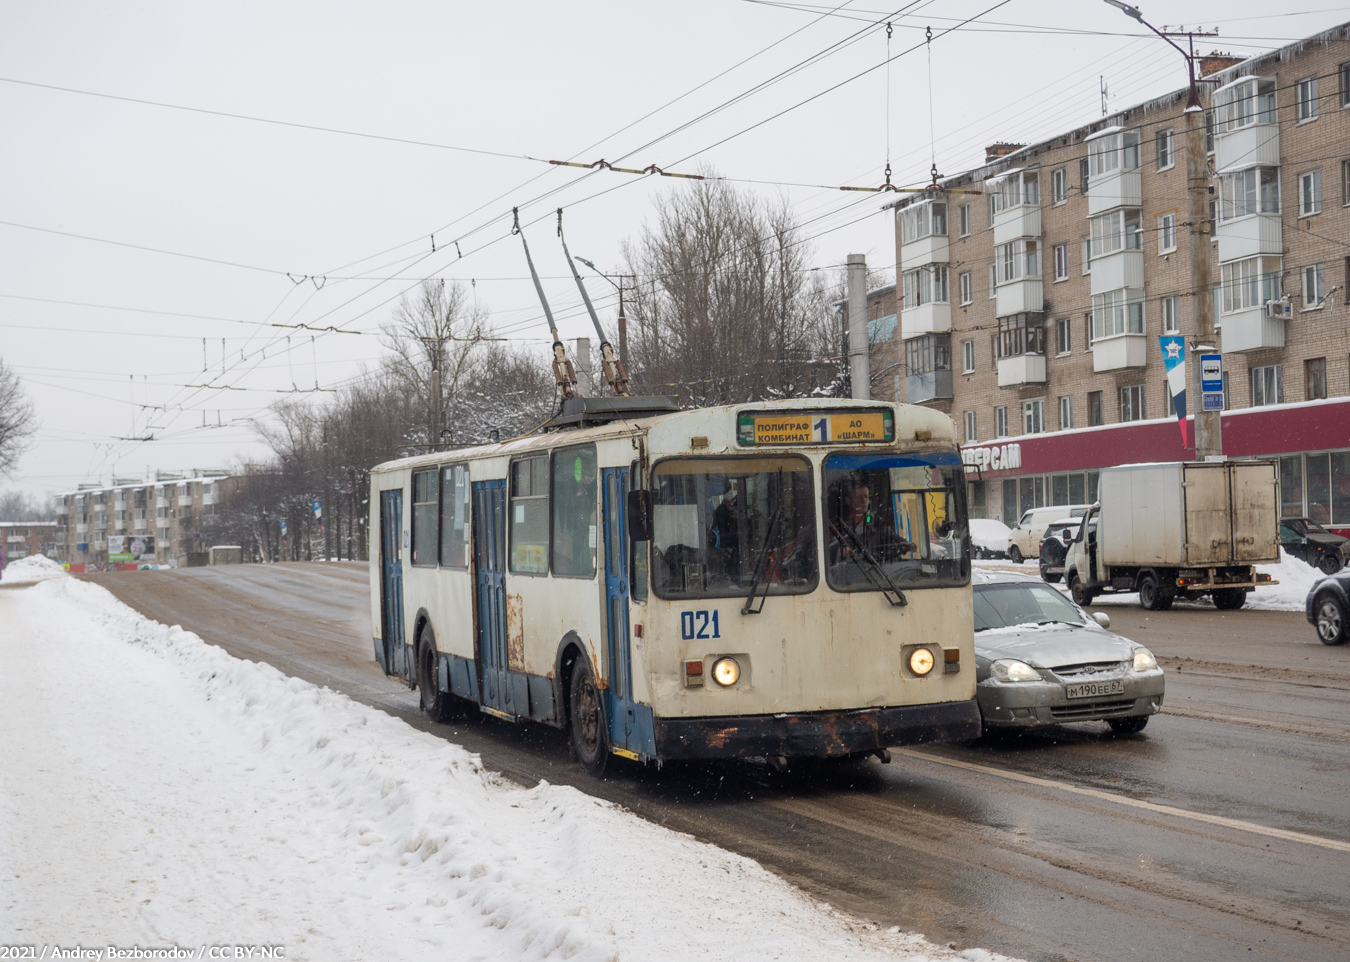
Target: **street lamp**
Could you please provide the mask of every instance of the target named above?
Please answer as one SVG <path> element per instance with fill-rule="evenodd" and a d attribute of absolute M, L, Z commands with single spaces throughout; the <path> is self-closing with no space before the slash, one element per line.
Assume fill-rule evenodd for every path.
<path fill-rule="evenodd" d="M 617 324 L 619 341 L 619 355 L 620 363 L 624 370 L 628 369 L 627 329 L 626 318 L 624 311 L 624 286 L 612 277 L 600 271 L 593 262 L 577 255 L 576 259 L 614 286 L 618 292 L 619 300 Z M 636 275 L 624 274 L 616 274 L 618 278 L 630 278 L 636 281 Z"/>
<path fill-rule="evenodd" d="M 1186 158 L 1191 284 L 1195 308 L 1197 344 L 1215 344 L 1215 332 L 1211 289 L 1209 217 L 1207 207 L 1210 188 L 1208 162 L 1205 150 L 1204 112 L 1199 100 L 1193 50 L 1188 53 L 1163 32 L 1146 21 L 1138 8 L 1119 0 L 1103 0 L 1147 28 L 1177 50 L 1186 59 L 1189 80 L 1187 105 L 1185 111 L 1187 122 Z M 1193 406 L 1200 402 L 1195 409 L 1195 460 L 1223 460 L 1221 411 L 1205 411 L 1199 363 L 1195 367 L 1195 389 L 1191 395 Z"/>

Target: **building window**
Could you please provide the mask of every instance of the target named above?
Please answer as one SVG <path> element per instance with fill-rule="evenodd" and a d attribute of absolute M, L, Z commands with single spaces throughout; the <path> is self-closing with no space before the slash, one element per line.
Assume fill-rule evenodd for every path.
<path fill-rule="evenodd" d="M 931 236 L 943 236 L 947 235 L 946 216 L 946 203 L 941 201 L 924 201 L 900 210 L 902 243 L 908 243 Z"/>
<path fill-rule="evenodd" d="M 1080 183 L 1079 185 L 1080 195 L 1086 196 L 1088 189 L 1089 181 L 1090 165 L 1087 158 L 1081 158 L 1079 164 L 1079 169 Z"/>
<path fill-rule="evenodd" d="M 1157 238 L 1159 255 L 1174 252 L 1177 248 L 1176 212 L 1169 212 L 1158 216 L 1157 221 Z"/>
<path fill-rule="evenodd" d="M 1125 334 L 1143 334 L 1145 329 L 1143 291 L 1122 289 L 1093 296 L 1093 340 Z"/>
<path fill-rule="evenodd" d="M 1067 195 L 1068 185 L 1066 168 L 1059 168 L 1052 173 L 1053 203 L 1057 205 L 1063 203 L 1067 200 Z"/>
<path fill-rule="evenodd" d="M 1056 353 L 1059 355 L 1066 355 L 1070 353 L 1071 349 L 1071 319 L 1067 317 L 1056 320 Z"/>
<path fill-rule="evenodd" d="M 1324 272 L 1322 263 L 1303 267 L 1303 311 L 1319 309 L 1323 306 L 1324 292 Z"/>
<path fill-rule="evenodd" d="M 1071 429 L 1073 426 L 1073 396 L 1059 396 L 1059 426 L 1061 430 Z"/>
<path fill-rule="evenodd" d="M 1090 255 L 1093 259 L 1123 250 L 1142 250 L 1142 242 L 1141 211 L 1136 208 L 1114 210 L 1109 213 L 1090 218 Z"/>
<path fill-rule="evenodd" d="M 1251 257 L 1221 265 L 1221 311 L 1225 314 L 1262 307 L 1268 301 L 1281 299 L 1281 258 L 1267 257 Z"/>
<path fill-rule="evenodd" d="M 1321 194 L 1320 169 L 1299 175 L 1300 216 L 1309 216 L 1320 213 L 1322 199 Z"/>
<path fill-rule="evenodd" d="M 1085 277 L 1091 273 L 1091 245 L 1089 236 L 1084 236 L 1081 241 L 1081 253 L 1082 273 Z"/>
<path fill-rule="evenodd" d="M 948 267 L 942 264 L 936 264 L 903 273 L 903 309 L 913 309 L 931 303 L 947 303 L 949 299 L 948 288 Z"/>
<path fill-rule="evenodd" d="M 1213 108 L 1205 111 L 1205 148 L 1207 155 L 1212 155 L 1215 151 L 1215 137 L 1217 125 L 1216 112 Z"/>
<path fill-rule="evenodd" d="M 977 441 L 977 424 L 975 411 L 964 411 L 965 439 L 966 443 Z"/>
<path fill-rule="evenodd" d="M 1172 394 L 1170 383 L 1164 378 L 1162 382 L 1162 387 L 1163 393 L 1166 403 L 1166 412 L 1168 417 L 1175 417 L 1177 413 L 1175 404 L 1175 400 Z"/>
<path fill-rule="evenodd" d="M 1045 404 L 1043 399 L 1023 401 L 1024 434 L 1030 434 L 1043 433 L 1045 429 Z"/>
<path fill-rule="evenodd" d="M 1025 355 L 1044 355 L 1044 319 L 1042 314 L 1022 313 L 998 319 L 999 330 L 998 339 L 998 358 L 1004 358 Z"/>
<path fill-rule="evenodd" d="M 958 206 L 958 232 L 960 237 L 965 237 L 971 235 L 971 210 L 969 204 L 963 204 Z"/>
<path fill-rule="evenodd" d="M 592 445 L 555 450 L 552 478 L 552 567 L 554 576 L 593 578 L 597 570 L 598 514 L 596 451 Z"/>
<path fill-rule="evenodd" d="M 1306 359 L 1304 363 L 1305 375 L 1305 391 L 1307 400 L 1324 399 L 1328 397 L 1326 374 L 1326 358 Z"/>
<path fill-rule="evenodd" d="M 1103 391 L 1094 391 L 1088 393 L 1089 421 L 1089 426 L 1100 426 L 1104 424 L 1104 416 Z"/>
<path fill-rule="evenodd" d="M 1350 206 L 1350 160 L 1342 161 L 1343 206 Z"/>
<path fill-rule="evenodd" d="M 548 569 L 549 515 L 548 487 L 549 477 L 549 460 L 547 455 L 513 461 L 510 473 L 510 509 L 509 530 L 511 543 L 509 561 L 510 571 L 531 574 L 546 574 Z"/>
<path fill-rule="evenodd" d="M 1086 349 L 1092 351 L 1094 341 L 1093 332 L 1093 315 L 1090 311 L 1085 313 L 1085 339 Z"/>
<path fill-rule="evenodd" d="M 1235 219 L 1258 213 L 1277 213 L 1281 210 L 1279 190 L 1279 168 L 1271 166 L 1249 168 L 1231 173 L 1222 174 L 1217 177 L 1219 198 L 1217 209 L 1218 223 L 1226 223 Z"/>
<path fill-rule="evenodd" d="M 1282 365 L 1270 365 L 1253 368 L 1251 373 L 1252 381 L 1252 406 L 1262 406 L 1283 403 Z"/>
<path fill-rule="evenodd" d="M 1302 122 L 1314 119 L 1318 116 L 1318 78 L 1314 76 L 1296 82 L 1295 86 L 1296 98 L 1296 115 L 1297 121 Z"/>
<path fill-rule="evenodd" d="M 1007 407 L 1003 405 L 994 407 L 994 429 L 995 437 L 1005 437 L 1008 435 L 1007 412 Z"/>
<path fill-rule="evenodd" d="M 989 265 L 989 297 L 992 299 L 996 297 L 996 290 L 998 282 L 997 277 L 997 263 Z"/>
<path fill-rule="evenodd" d="M 975 352 L 973 340 L 967 340 L 962 342 L 963 369 L 963 373 L 969 374 L 974 372 L 975 368 Z"/>
<path fill-rule="evenodd" d="M 1158 131 L 1155 136 L 1157 167 L 1159 171 L 1168 169 L 1175 165 L 1174 136 L 1172 129 Z"/>
<path fill-rule="evenodd" d="M 1002 284 L 1040 276 L 1038 240 L 1030 239 L 1019 239 L 996 248 L 996 284 Z"/>
<path fill-rule="evenodd" d="M 1068 244 L 1060 244 L 1053 247 L 1054 258 L 1055 281 L 1059 281 L 1067 279 L 1069 275 Z"/>
<path fill-rule="evenodd" d="M 1120 388 L 1120 421 L 1125 422 L 1142 420 L 1146 418 L 1145 403 L 1145 386 L 1141 384 L 1127 386 Z"/>
<path fill-rule="evenodd" d="M 1161 314 L 1164 333 L 1176 333 L 1180 331 L 1179 316 L 1179 298 L 1176 294 L 1161 298 Z"/>
<path fill-rule="evenodd" d="M 1118 171 L 1129 171 L 1138 169 L 1140 165 L 1140 136 L 1137 128 L 1098 136 L 1091 140 L 1088 147 L 1089 172 L 1093 178 Z"/>
<path fill-rule="evenodd" d="M 1350 62 L 1340 64 L 1339 70 L 1340 86 L 1340 103 L 1342 107 L 1350 107 Z"/>
<path fill-rule="evenodd" d="M 973 300 L 973 277 L 972 272 L 962 272 L 959 276 L 959 281 L 960 303 L 963 305 L 969 305 Z"/>

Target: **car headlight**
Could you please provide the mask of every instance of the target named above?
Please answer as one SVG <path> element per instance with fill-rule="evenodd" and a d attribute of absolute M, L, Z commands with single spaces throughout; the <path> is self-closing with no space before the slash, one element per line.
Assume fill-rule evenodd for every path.
<path fill-rule="evenodd" d="M 1147 648 L 1137 648 L 1134 653 L 1134 671 L 1141 671 L 1151 670 L 1157 667 L 1157 662 L 1155 657 Z"/>
<path fill-rule="evenodd" d="M 991 667 L 993 678 L 1003 682 L 1032 682 L 1041 680 L 1041 675 L 1033 668 L 1022 661 L 1011 659 L 1001 659 L 994 662 Z"/>
<path fill-rule="evenodd" d="M 935 662 L 932 652 L 927 648 L 916 648 L 910 653 L 908 661 L 910 670 L 917 676 L 924 676 L 933 670 Z"/>
<path fill-rule="evenodd" d="M 715 662 L 712 668 L 712 676 L 717 683 L 724 687 L 732 686 L 738 681 L 740 673 L 740 667 L 736 660 L 730 657 L 724 657 Z"/>

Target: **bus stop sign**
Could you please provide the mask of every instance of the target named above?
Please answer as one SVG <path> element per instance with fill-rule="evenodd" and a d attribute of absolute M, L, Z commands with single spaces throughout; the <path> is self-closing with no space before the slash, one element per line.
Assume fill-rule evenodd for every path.
<path fill-rule="evenodd" d="M 1201 374 L 1201 387 L 1202 393 L 1213 393 L 1222 394 L 1223 390 L 1222 377 L 1222 354 L 1201 354 L 1200 358 Z"/>

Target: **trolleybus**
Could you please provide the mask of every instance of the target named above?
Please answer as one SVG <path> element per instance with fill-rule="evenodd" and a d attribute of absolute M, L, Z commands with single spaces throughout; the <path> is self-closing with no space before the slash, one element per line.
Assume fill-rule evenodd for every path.
<path fill-rule="evenodd" d="M 685 410 L 639 398 L 574 399 L 543 433 L 468 449 L 422 455 L 378 465 L 371 474 L 372 622 L 376 657 L 384 672 L 420 689 L 422 708 L 435 720 L 468 710 L 562 728 L 588 772 L 601 775 L 612 755 L 644 762 L 759 757 L 778 767 L 793 758 L 877 755 L 888 761 L 888 747 L 978 736 L 964 471 L 949 417 L 921 407 L 839 399 L 803 399 Z"/>

